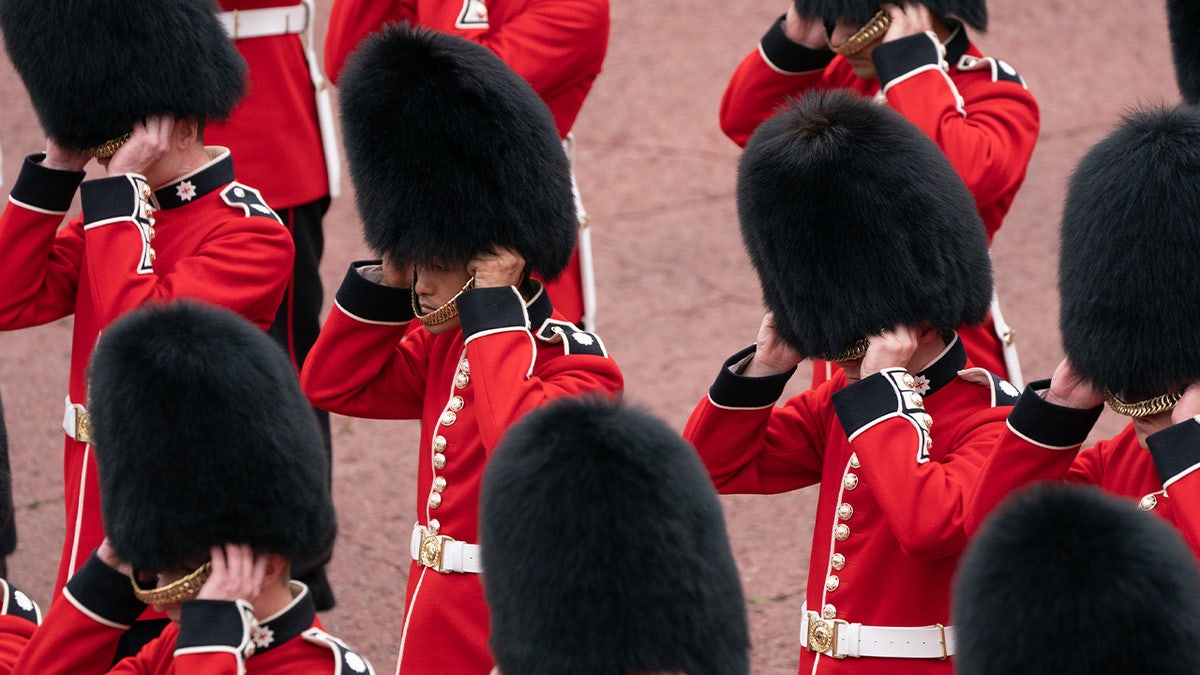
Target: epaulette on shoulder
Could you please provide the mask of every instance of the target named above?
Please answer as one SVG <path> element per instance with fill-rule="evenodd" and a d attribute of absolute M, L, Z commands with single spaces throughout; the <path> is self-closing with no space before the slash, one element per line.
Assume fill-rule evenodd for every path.
<path fill-rule="evenodd" d="M 991 393 L 991 407 L 1004 406 L 1011 406 L 1015 404 L 1021 392 L 1014 385 L 985 369 L 976 367 L 960 371 L 957 375 L 965 381 L 982 386 L 988 387 Z"/>
<path fill-rule="evenodd" d="M 308 642 L 324 646 L 331 650 L 336 668 L 332 672 L 339 673 L 353 673 L 361 675 L 375 675 L 375 670 L 367 659 L 352 649 L 343 641 L 319 628 L 312 627 L 302 633 L 302 638 Z"/>
<path fill-rule="evenodd" d="M 242 209 L 247 217 L 254 215 L 269 217 L 281 223 L 283 222 L 276 213 L 268 206 L 258 190 L 235 181 L 225 187 L 221 192 L 221 196 L 225 203 L 231 207 Z"/>
<path fill-rule="evenodd" d="M 573 323 L 548 318 L 537 331 L 536 335 L 539 339 L 549 343 L 561 343 L 566 354 L 589 354 L 608 358 L 608 353 L 601 339 L 596 334 L 582 330 Z"/>
<path fill-rule="evenodd" d="M 1002 60 L 991 57 L 977 57 L 969 55 L 963 55 L 957 64 L 957 68 L 961 71 L 973 71 L 990 69 L 993 82 L 1002 81 L 1016 82 L 1027 89 L 1026 83 L 1013 66 Z"/>

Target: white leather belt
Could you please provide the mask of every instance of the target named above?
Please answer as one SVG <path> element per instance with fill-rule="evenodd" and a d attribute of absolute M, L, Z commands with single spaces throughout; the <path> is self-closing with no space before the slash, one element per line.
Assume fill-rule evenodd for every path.
<path fill-rule="evenodd" d="M 310 19 L 308 6 L 304 3 L 289 7 L 276 7 L 222 12 L 217 15 L 229 37 L 234 40 L 302 33 L 308 29 Z"/>
<path fill-rule="evenodd" d="M 440 573 L 447 574 L 452 572 L 465 573 L 480 573 L 482 569 L 480 550 L 479 545 L 465 543 L 444 535 L 431 534 L 425 526 L 414 524 L 410 548 L 410 552 L 413 560 Z"/>
<path fill-rule="evenodd" d="M 849 657 L 918 658 L 929 659 L 943 659 L 955 653 L 954 629 L 950 626 L 898 627 L 867 626 L 838 619 L 826 620 L 816 613 L 807 610 L 803 612 L 800 635 L 802 644 L 806 649 L 837 659 Z"/>
<path fill-rule="evenodd" d="M 65 401 L 65 409 L 63 421 L 63 430 L 68 436 L 77 441 L 85 443 L 91 443 L 91 424 L 90 417 L 84 406 L 72 403 L 68 395 Z"/>

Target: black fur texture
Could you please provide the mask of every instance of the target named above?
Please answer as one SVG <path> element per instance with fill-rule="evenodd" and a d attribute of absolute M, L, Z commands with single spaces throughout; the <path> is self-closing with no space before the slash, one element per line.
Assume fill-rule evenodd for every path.
<path fill-rule="evenodd" d="M 24 82 L 45 133 L 58 144 L 77 150 L 91 148 L 129 132 L 140 118 L 161 114 L 217 120 L 225 119 L 243 94 L 246 66 L 214 14 L 220 9 L 213 0 L 0 0 L 0 26 L 8 55 Z"/>
<path fill-rule="evenodd" d="M 1200 108 L 1183 104 L 1173 108 L 1150 108 L 1129 112 L 1114 131 L 1092 148 L 1082 159 L 1070 178 L 1062 219 L 1058 283 L 1061 300 L 1060 328 L 1065 352 L 1078 373 L 1096 384 L 1106 386 L 1128 400 L 1138 400 L 1163 393 L 1179 381 L 1200 379 L 1200 271 Z"/>
<path fill-rule="evenodd" d="M 501 671 L 507 675 L 608 674 L 678 672 L 693 675 L 736 675 L 748 673 L 749 638 L 743 595 L 717 495 L 693 448 L 662 421 L 609 399 L 565 398 L 532 412 L 508 431 L 493 454 L 482 482 L 480 524 L 485 593 L 491 613 L 490 647 Z"/>
<path fill-rule="evenodd" d="M 400 24 L 367 38 L 350 58 L 340 82 L 339 95 L 345 151 L 368 247 L 400 264 L 438 259 L 447 264 L 463 263 L 497 245 L 511 247 L 524 256 L 531 270 L 552 281 L 566 268 L 576 243 L 577 224 L 568 163 L 549 109 L 528 84 L 489 49 L 455 36 Z"/>
<path fill-rule="evenodd" d="M 98 343 L 90 365 L 89 401 L 101 490 L 102 513 L 107 533 L 118 553 L 140 570 L 159 570 L 209 557 L 210 547 L 230 542 L 247 543 L 259 551 L 283 554 L 299 566 L 329 557 L 336 533 L 336 517 L 327 486 L 328 466 L 322 447 L 321 435 L 310 406 L 301 391 L 290 359 L 265 332 L 228 310 L 196 301 L 177 301 L 167 305 L 147 305 L 123 316 L 106 329 Z"/>
<path fill-rule="evenodd" d="M 815 91 L 788 105 L 757 128 L 740 158 L 736 201 L 743 240 L 758 274 L 766 306 L 774 313 L 780 337 L 802 354 L 810 356 L 838 351 L 861 338 L 898 324 L 915 326 L 926 321 L 945 331 L 984 320 L 992 298 L 992 275 L 985 231 L 972 196 L 940 149 L 924 133 L 898 113 L 850 91 Z"/>
<path fill-rule="evenodd" d="M 1191 104 L 1200 103 L 1200 39 L 1200 4 L 1194 0 L 1167 0 L 1168 25 L 1176 79 L 1184 102 Z"/>
<path fill-rule="evenodd" d="M 827 25 L 835 23 L 839 18 L 848 18 L 861 25 L 866 24 L 881 8 L 882 0 L 794 0 L 795 7 L 801 16 L 820 16 Z M 941 19 L 958 19 L 968 26 L 982 32 L 987 30 L 988 14 L 985 0 L 922 0 L 918 3 L 924 6 Z"/>
<path fill-rule="evenodd" d="M 1174 528 L 1154 514 L 1140 511 L 1134 504 L 1090 486 L 1046 483 L 1027 489 L 1006 500 L 990 516 L 965 553 L 953 585 L 953 619 L 957 632 L 956 674 L 965 675 L 1079 675 L 1148 673 L 1190 675 L 1200 672 L 1200 575 L 1194 555 Z"/>

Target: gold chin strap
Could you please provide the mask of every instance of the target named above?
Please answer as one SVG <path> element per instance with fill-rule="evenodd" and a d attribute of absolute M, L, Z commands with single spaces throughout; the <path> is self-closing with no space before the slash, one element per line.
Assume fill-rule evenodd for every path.
<path fill-rule="evenodd" d="M 873 18 L 844 42 L 839 45 L 834 45 L 830 40 L 829 47 L 834 53 L 845 56 L 853 55 L 884 35 L 890 26 L 891 22 L 890 16 L 881 9 Z"/>
<path fill-rule="evenodd" d="M 833 363 L 838 363 L 852 361 L 862 357 L 867 351 L 869 346 L 869 342 L 868 338 L 862 338 L 838 352 L 830 355 L 818 355 L 817 358 Z"/>
<path fill-rule="evenodd" d="M 1106 387 L 1104 391 L 1105 400 L 1111 409 L 1118 414 L 1135 418 L 1153 416 L 1173 409 L 1182 396 L 1182 391 L 1176 392 L 1169 392 L 1150 399 L 1136 402 L 1127 402 L 1119 398 Z"/>
<path fill-rule="evenodd" d="M 134 594 L 137 599 L 147 605 L 167 605 L 189 599 L 197 595 L 210 575 L 212 570 L 211 561 L 205 563 L 189 574 L 165 586 L 148 589 L 144 588 L 139 584 L 136 571 L 131 571 L 130 576 Z"/>
<path fill-rule="evenodd" d="M 109 159 L 116 153 L 118 149 L 130 139 L 132 132 L 128 132 L 117 138 L 108 141 L 98 146 L 83 150 L 82 154 L 99 159 Z"/>
<path fill-rule="evenodd" d="M 419 300 L 415 288 L 415 273 L 414 275 L 414 283 L 411 295 L 413 311 L 418 321 L 425 326 L 435 326 L 446 322 L 458 315 L 457 300 L 462 294 L 474 287 L 475 277 L 471 277 L 462 288 L 453 297 L 440 307 L 425 315 L 421 315 Z"/>

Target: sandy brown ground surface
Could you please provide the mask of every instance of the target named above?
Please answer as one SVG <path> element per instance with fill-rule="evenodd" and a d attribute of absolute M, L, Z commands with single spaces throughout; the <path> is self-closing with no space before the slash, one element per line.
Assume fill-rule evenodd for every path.
<path fill-rule="evenodd" d="M 586 205 L 592 213 L 600 300 L 599 331 L 627 375 L 627 399 L 647 407 L 680 429 L 726 355 L 752 341 L 762 311 L 758 287 L 738 236 L 733 195 L 737 148 L 717 129 L 716 108 L 728 75 L 786 5 L 785 0 L 726 2 L 612 0 L 612 35 L 606 64 L 577 125 L 579 178 Z M 1007 318 L 1016 329 L 1027 379 L 1047 378 L 1060 358 L 1055 277 L 1058 221 L 1065 182 L 1077 159 L 1133 104 L 1177 101 L 1162 3 L 1108 0 L 1090 4 L 991 0 L 991 32 L 976 39 L 985 52 L 1013 63 L 1042 103 L 1042 134 L 1024 187 L 993 246 L 997 281 Z M 407 548 L 414 504 L 416 424 L 335 418 L 335 497 L 343 527 L 331 573 L 340 605 L 323 617 L 327 627 L 365 653 L 381 673 L 394 669 L 408 562 Z M 10 577 L 44 605 L 48 604 L 63 533 L 60 426 L 68 363 L 70 320 L 0 336 L 0 378 L 11 440 L 21 546 L 10 562 Z M 769 674 L 795 672 L 797 632 L 816 492 L 811 489 L 783 495 L 723 497 L 752 623 L 754 673 Z M 0 56 L 0 128 L 7 190 L 23 156 L 43 148 L 43 138 L 23 88 L 7 60 Z M 328 246 L 323 272 L 330 294 L 351 260 L 367 257 L 349 190 L 334 205 L 326 221 Z M 1106 416 L 1095 435 L 1110 434 L 1118 427 Z M 322 36 L 329 0 L 318 0 Z M 804 371 L 794 378 L 794 389 L 808 379 Z"/>

